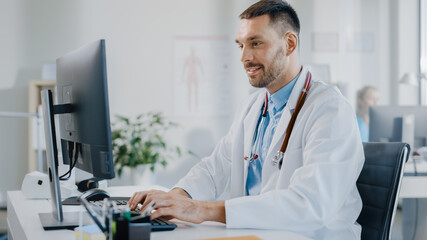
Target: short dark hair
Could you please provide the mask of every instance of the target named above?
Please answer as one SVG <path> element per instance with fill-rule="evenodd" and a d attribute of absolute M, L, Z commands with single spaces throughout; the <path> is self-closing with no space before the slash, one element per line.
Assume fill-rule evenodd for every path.
<path fill-rule="evenodd" d="M 261 0 L 256 3 L 252 5 L 241 14 L 239 15 L 240 19 L 249 19 L 253 18 L 267 14 L 270 18 L 270 23 L 278 27 L 278 34 L 284 35 L 288 29 L 292 29 L 299 37 L 300 29 L 300 24 L 299 19 L 296 12 L 290 4 L 284 1 L 280 0 Z"/>

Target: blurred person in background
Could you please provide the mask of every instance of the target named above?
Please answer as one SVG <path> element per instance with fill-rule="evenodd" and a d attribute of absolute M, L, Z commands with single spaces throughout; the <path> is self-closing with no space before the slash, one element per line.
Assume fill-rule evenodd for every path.
<path fill-rule="evenodd" d="M 369 140 L 369 107 L 371 106 L 375 106 L 377 105 L 378 97 L 377 89 L 375 87 L 369 86 L 365 86 L 357 92 L 357 110 L 356 108 L 357 121 L 359 128 L 360 134 L 363 142 L 368 142 Z"/>

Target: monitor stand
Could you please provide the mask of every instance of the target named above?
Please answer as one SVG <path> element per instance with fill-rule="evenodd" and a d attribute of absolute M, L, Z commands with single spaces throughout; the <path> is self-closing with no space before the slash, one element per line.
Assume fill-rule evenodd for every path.
<path fill-rule="evenodd" d="M 51 212 L 47 213 L 39 213 L 39 217 L 44 230 L 49 230 L 68 229 L 73 230 L 74 228 L 79 226 L 80 221 L 80 213 L 78 212 L 64 212 L 63 215 L 63 220 L 61 221 L 57 220 Z M 94 224 L 94 222 L 87 213 L 85 210 L 82 215 L 82 223 L 83 225 Z"/>
<path fill-rule="evenodd" d="M 40 213 L 39 217 L 45 230 L 71 228 L 79 225 L 79 212 L 71 213 L 63 213 L 58 172 L 58 154 L 56 142 L 56 135 L 54 119 L 55 114 L 69 113 L 72 112 L 72 107 L 65 105 L 61 105 L 53 106 L 52 90 L 42 90 L 41 95 L 43 114 L 45 134 L 46 144 L 47 163 L 52 205 L 52 212 L 46 213 Z"/>

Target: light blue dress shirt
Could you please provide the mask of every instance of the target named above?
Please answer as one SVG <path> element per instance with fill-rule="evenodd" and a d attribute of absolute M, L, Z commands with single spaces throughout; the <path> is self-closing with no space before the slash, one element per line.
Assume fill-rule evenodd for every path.
<path fill-rule="evenodd" d="M 369 142 L 369 126 L 358 116 L 356 116 L 357 121 L 360 133 L 362 140 L 362 142 Z"/>
<path fill-rule="evenodd" d="M 275 130 L 280 119 L 284 108 L 289 98 L 293 88 L 300 74 L 298 74 L 292 81 L 273 94 L 268 93 L 268 113 L 266 117 L 262 117 L 262 109 L 260 109 L 260 115 L 255 133 L 251 156 L 258 155 L 258 157 L 250 162 L 248 168 L 248 173 L 246 185 L 246 195 L 260 195 L 262 178 L 262 167 L 265 161 Z"/>

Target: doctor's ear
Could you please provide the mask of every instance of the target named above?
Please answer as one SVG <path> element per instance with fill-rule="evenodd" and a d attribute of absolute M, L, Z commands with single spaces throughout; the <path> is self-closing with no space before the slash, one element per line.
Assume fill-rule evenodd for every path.
<path fill-rule="evenodd" d="M 285 50 L 286 56 L 290 56 L 293 52 L 295 52 L 299 43 L 298 40 L 298 38 L 295 33 L 289 31 L 283 36 L 286 45 L 286 49 Z"/>

